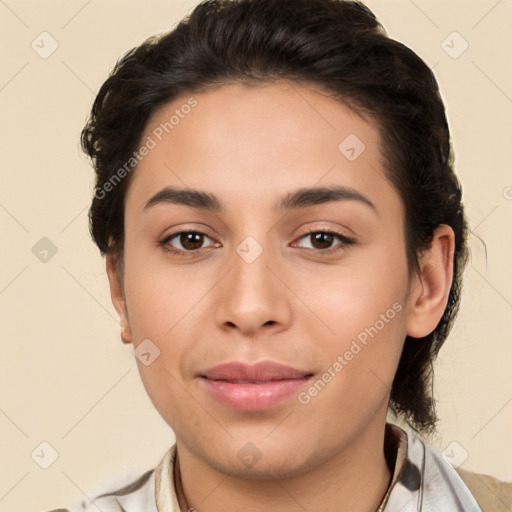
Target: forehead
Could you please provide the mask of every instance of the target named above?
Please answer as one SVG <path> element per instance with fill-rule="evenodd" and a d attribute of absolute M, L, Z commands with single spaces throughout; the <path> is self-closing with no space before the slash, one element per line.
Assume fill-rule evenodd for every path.
<path fill-rule="evenodd" d="M 156 110 L 148 121 L 141 142 L 150 141 L 152 148 L 140 162 L 134 172 L 127 199 L 139 210 L 144 206 L 143 201 L 165 186 L 172 185 L 207 190 L 217 196 L 242 204 L 249 197 L 260 205 L 271 194 L 279 197 L 292 188 L 339 184 L 376 196 L 394 192 L 383 172 L 379 133 L 375 124 L 362 118 L 345 105 L 318 88 L 289 82 L 279 82 L 260 86 L 249 86 L 235 83 L 195 94 L 185 94 Z"/>

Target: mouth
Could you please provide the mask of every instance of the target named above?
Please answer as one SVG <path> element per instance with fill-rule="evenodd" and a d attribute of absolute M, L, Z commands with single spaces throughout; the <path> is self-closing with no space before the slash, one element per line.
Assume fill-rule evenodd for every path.
<path fill-rule="evenodd" d="M 268 409 L 282 402 L 298 392 L 312 377 L 313 373 L 296 369 L 282 364 L 269 361 L 264 361 L 254 364 L 249 364 L 241 362 L 233 362 L 221 364 L 208 369 L 198 375 L 208 393 L 219 402 L 231 408 L 248 411 L 255 411 Z"/>

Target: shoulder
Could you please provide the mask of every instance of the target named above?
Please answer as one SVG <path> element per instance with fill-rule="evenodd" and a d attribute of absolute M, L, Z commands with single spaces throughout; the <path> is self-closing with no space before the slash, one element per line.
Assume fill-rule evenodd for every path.
<path fill-rule="evenodd" d="M 512 512 L 512 482 L 503 481 L 489 475 L 476 473 L 460 468 L 455 469 L 484 512 Z"/>
<path fill-rule="evenodd" d="M 103 512 L 138 512 L 143 509 L 146 512 L 157 512 L 155 500 L 155 469 L 151 469 L 133 481 L 116 490 L 104 493 L 91 500 L 82 501 L 79 505 L 72 508 L 60 508 L 51 510 L 46 512 L 96 512 L 100 510 Z"/>
<path fill-rule="evenodd" d="M 489 475 L 476 473 L 454 466 L 440 453 L 432 446 L 432 445 L 426 444 L 426 452 L 429 452 L 427 459 L 431 468 L 430 473 L 435 476 L 437 475 L 446 482 L 451 489 L 451 493 L 456 494 L 459 502 L 464 503 L 469 497 L 481 512 L 512 512 L 512 482 L 505 482 Z M 435 483 L 440 483 L 438 479 Z"/>
<path fill-rule="evenodd" d="M 475 486 L 468 483 L 450 462 L 429 440 L 411 427 L 407 432 L 407 455 L 404 466 L 408 471 L 402 469 L 402 473 L 410 473 L 415 479 L 408 478 L 403 483 L 403 474 L 399 481 L 411 494 L 404 510 L 422 510 L 426 512 L 456 512 L 512 512 L 506 501 L 501 504 L 501 509 L 496 506 L 497 501 L 490 501 L 489 490 L 485 493 L 475 491 Z M 414 505 L 409 507 L 411 499 Z"/>
<path fill-rule="evenodd" d="M 136 479 L 127 483 L 121 479 L 110 486 L 117 488 L 99 495 L 94 498 L 87 499 L 73 508 L 59 508 L 47 511 L 48 512 L 155 512 L 161 510 L 178 511 L 179 509 L 172 478 L 177 449 L 175 443 L 165 454 L 156 467 L 147 471 Z M 157 499 L 160 504 L 157 508 Z M 90 497 L 96 494 L 89 494 Z"/>

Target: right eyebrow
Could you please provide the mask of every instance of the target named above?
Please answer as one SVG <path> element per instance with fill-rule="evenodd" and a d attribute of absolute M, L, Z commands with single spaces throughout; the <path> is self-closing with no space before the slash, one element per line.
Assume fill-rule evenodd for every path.
<path fill-rule="evenodd" d="M 158 192 L 149 199 L 144 207 L 144 211 L 158 204 L 164 203 L 179 204 L 217 212 L 222 212 L 223 210 L 218 199 L 212 194 L 193 189 L 186 188 L 186 189 L 168 186 Z"/>

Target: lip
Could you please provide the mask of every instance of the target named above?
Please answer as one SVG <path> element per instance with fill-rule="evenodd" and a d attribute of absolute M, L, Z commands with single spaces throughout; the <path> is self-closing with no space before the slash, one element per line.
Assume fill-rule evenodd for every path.
<path fill-rule="evenodd" d="M 299 391 L 312 376 L 311 372 L 304 371 L 271 361 L 262 361 L 255 364 L 250 364 L 242 362 L 229 362 L 214 366 L 202 372 L 198 375 L 209 393 L 220 402 L 232 408 L 249 411 L 256 411 L 271 408 Z"/>

